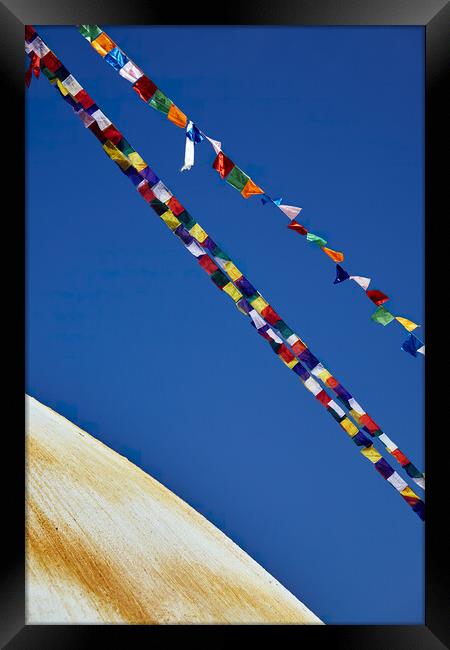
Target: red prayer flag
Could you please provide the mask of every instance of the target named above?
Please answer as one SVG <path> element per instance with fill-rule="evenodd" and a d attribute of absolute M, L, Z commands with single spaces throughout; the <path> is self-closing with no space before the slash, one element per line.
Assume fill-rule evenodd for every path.
<path fill-rule="evenodd" d="M 298 340 L 291 346 L 296 356 L 299 356 L 306 348 L 306 346 L 299 340 Z"/>
<path fill-rule="evenodd" d="M 40 57 L 33 51 L 30 58 L 30 63 L 28 68 L 25 74 L 25 83 L 28 88 L 31 82 L 32 74 L 33 72 L 36 77 L 39 77 L 40 71 Z"/>
<path fill-rule="evenodd" d="M 317 399 L 325 406 L 327 406 L 331 400 L 330 396 L 323 390 L 322 390 L 316 395 L 316 399 Z"/>
<path fill-rule="evenodd" d="M 148 102 L 157 90 L 157 87 L 147 76 L 143 75 L 133 84 L 133 88 L 137 93 L 144 101 Z"/>
<path fill-rule="evenodd" d="M 31 41 L 34 36 L 37 33 L 31 25 L 25 25 L 25 40 L 30 41 Z"/>
<path fill-rule="evenodd" d="M 218 172 L 222 178 L 225 178 L 231 171 L 235 166 L 233 162 L 221 151 L 217 155 L 214 161 L 212 167 Z"/>
<path fill-rule="evenodd" d="M 366 290 L 366 293 L 369 298 L 378 306 L 382 305 L 383 304 L 389 300 L 388 296 L 387 296 L 382 292 L 378 290 Z"/>
<path fill-rule="evenodd" d="M 116 145 L 121 141 L 123 137 L 122 134 L 112 125 L 110 125 L 102 131 L 103 135 L 114 144 Z"/>
<path fill-rule="evenodd" d="M 84 89 L 78 92 L 75 96 L 76 101 L 82 105 L 82 107 L 86 110 L 91 107 L 95 103 L 92 99 Z"/>
<path fill-rule="evenodd" d="M 287 227 L 297 232 L 302 235 L 306 235 L 308 231 L 300 224 L 294 220 L 292 220 L 290 224 Z"/>
<path fill-rule="evenodd" d="M 365 426 L 369 431 L 369 432 L 374 433 L 380 430 L 380 428 L 374 420 L 368 415 L 364 414 L 360 416 L 360 420 L 361 424 Z"/>
<path fill-rule="evenodd" d="M 266 307 L 261 311 L 261 315 L 269 324 L 274 325 L 282 318 L 273 310 L 273 308 L 269 305 Z"/>
<path fill-rule="evenodd" d="M 50 51 L 43 57 L 42 58 L 42 65 L 47 68 L 50 72 L 54 72 L 59 69 L 62 65 L 61 63 L 54 54 Z"/>
<path fill-rule="evenodd" d="M 152 200 L 156 198 L 149 185 L 147 181 L 144 181 L 146 182 L 140 184 L 137 188 L 139 192 L 146 202 L 150 203 Z"/>
<path fill-rule="evenodd" d="M 184 208 L 177 199 L 176 199 L 173 195 L 167 203 L 167 205 L 174 215 L 177 216 L 183 212 Z"/>
<path fill-rule="evenodd" d="M 219 270 L 218 267 L 207 254 L 198 257 L 198 261 L 201 267 L 210 275 L 218 270 Z"/>
<path fill-rule="evenodd" d="M 409 464 L 409 460 L 399 449 L 395 449 L 392 453 L 402 466 Z"/>
<path fill-rule="evenodd" d="M 295 358 L 289 350 L 286 345 L 282 344 L 281 344 L 279 349 L 278 351 L 278 355 L 287 363 L 291 362 Z"/>

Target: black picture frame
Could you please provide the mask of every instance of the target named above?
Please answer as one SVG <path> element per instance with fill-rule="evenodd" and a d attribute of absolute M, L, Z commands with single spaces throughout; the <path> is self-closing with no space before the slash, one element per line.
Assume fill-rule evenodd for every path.
<path fill-rule="evenodd" d="M 446 336 L 437 330 L 446 307 L 439 284 L 446 275 L 446 259 L 443 225 L 448 214 L 448 134 L 445 117 L 448 112 L 445 94 L 450 66 L 450 4 L 444 0 L 285 0 L 238 3 L 187 3 L 181 5 L 109 0 L 102 1 L 4 0 L 0 5 L 0 43 L 3 78 L 2 131 L 7 172 L 2 194 L 13 207 L 3 211 L 4 249 L 16 251 L 4 271 L 7 281 L 3 282 L 4 304 L 7 308 L 7 347 L 13 351 L 11 366 L 6 374 L 9 396 L 4 410 L 13 416 L 12 424 L 4 429 L 3 446 L 2 536 L 0 610 L 0 647 L 24 650 L 30 648 L 72 648 L 109 643 L 131 646 L 149 642 L 158 647 L 166 644 L 173 635 L 182 635 L 183 643 L 200 634 L 204 641 L 221 646 L 238 634 L 250 642 L 262 628 L 266 642 L 294 642 L 307 648 L 319 642 L 346 649 L 429 650 L 450 647 L 448 571 L 448 543 L 445 531 L 448 493 L 442 479 L 448 470 L 449 438 L 445 426 L 433 425 L 433 413 L 446 411 L 444 389 L 438 375 L 442 368 L 441 356 Z M 426 40 L 426 90 L 425 159 L 426 305 L 427 340 L 426 379 L 426 461 L 428 477 L 426 540 L 425 624 L 416 626 L 395 625 L 385 626 L 189 626 L 25 625 L 24 550 L 24 443 L 23 433 L 24 353 L 24 217 L 25 204 L 23 179 L 24 159 L 24 70 L 23 25 L 74 24 L 79 23 L 121 24 L 236 25 L 419 25 L 424 27 Z M 368 580 L 377 578 L 368 572 Z"/>

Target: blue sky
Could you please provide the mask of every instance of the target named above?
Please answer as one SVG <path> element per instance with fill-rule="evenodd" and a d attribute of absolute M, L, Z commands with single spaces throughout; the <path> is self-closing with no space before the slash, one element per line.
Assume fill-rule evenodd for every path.
<path fill-rule="evenodd" d="M 378 475 L 337 424 L 290 373 L 139 196 L 45 78 L 33 80 L 27 98 L 27 391 L 142 467 L 212 521 L 327 623 L 424 623 L 424 528 L 418 517 Z M 346 254 L 345 267 L 350 273 L 374 278 L 372 286 L 389 294 L 392 312 L 424 323 L 423 28 L 110 27 L 105 28 L 124 50 L 209 136 L 222 141 L 225 152 L 270 194 L 303 207 L 300 222 Z M 140 100 L 127 82 L 105 63 L 73 27 L 37 27 L 39 33 L 134 147 L 289 324 L 421 470 L 424 463 L 423 358 L 414 359 L 400 350 L 404 330 L 394 323 L 384 328 L 371 322 L 372 304 L 352 281 L 334 287 L 334 264 L 316 248 L 286 228 L 288 221 L 281 212 L 255 198 L 246 201 L 211 169 L 214 153 L 206 143 L 197 148 L 195 168 L 181 175 L 185 134 Z"/>

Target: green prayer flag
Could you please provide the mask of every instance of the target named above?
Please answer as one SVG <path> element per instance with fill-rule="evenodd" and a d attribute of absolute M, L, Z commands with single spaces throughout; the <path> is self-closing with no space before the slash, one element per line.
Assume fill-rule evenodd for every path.
<path fill-rule="evenodd" d="M 117 147 L 127 156 L 131 153 L 135 153 L 135 151 L 128 142 L 125 138 L 122 138 L 118 144 Z"/>
<path fill-rule="evenodd" d="M 163 92 L 157 89 L 151 99 L 148 103 L 154 108 L 167 115 L 169 112 L 170 108 L 173 103 Z"/>
<path fill-rule="evenodd" d="M 79 25 L 78 28 L 79 32 L 90 42 L 96 39 L 103 31 L 96 25 Z"/>
<path fill-rule="evenodd" d="M 54 81 L 52 80 L 56 79 L 56 75 L 47 68 L 48 67 L 42 66 L 41 69 L 43 73 L 49 80 L 50 81 Z"/>
<path fill-rule="evenodd" d="M 394 316 L 387 310 L 381 306 L 372 314 L 371 319 L 375 322 L 384 326 L 385 326 L 394 320 Z"/>
<path fill-rule="evenodd" d="M 196 224 L 196 222 L 192 216 L 185 210 L 184 210 L 179 214 L 178 213 L 177 217 L 182 224 L 189 230 Z"/>
<path fill-rule="evenodd" d="M 308 232 L 307 235 L 307 240 L 311 242 L 320 246 L 325 246 L 328 242 L 322 238 L 321 237 L 310 232 Z"/>
<path fill-rule="evenodd" d="M 235 165 L 226 178 L 226 182 L 230 184 L 234 187 L 239 191 L 243 189 L 249 179 L 249 177 L 241 170 Z"/>
<path fill-rule="evenodd" d="M 220 247 L 216 245 L 212 251 L 213 256 L 217 257 L 225 261 L 231 261 L 229 257 Z"/>
<path fill-rule="evenodd" d="M 276 323 L 276 327 L 285 339 L 289 338 L 294 333 L 287 325 L 284 321 L 281 320 Z"/>

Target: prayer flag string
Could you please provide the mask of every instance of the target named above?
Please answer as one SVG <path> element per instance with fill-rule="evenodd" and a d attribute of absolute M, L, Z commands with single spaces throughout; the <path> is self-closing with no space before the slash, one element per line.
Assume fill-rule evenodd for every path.
<path fill-rule="evenodd" d="M 337 265 L 335 284 L 339 284 L 350 278 L 363 288 L 368 298 L 378 307 L 390 298 L 378 290 L 367 290 L 370 279 L 350 275 L 339 264 L 344 261 L 344 254 L 327 247 L 327 241 L 322 237 L 307 230 L 304 226 L 297 222 L 296 218 L 302 209 L 301 207 L 283 204 L 281 198 L 272 198 L 259 186 L 223 152 L 221 143 L 209 137 L 180 109 L 157 86 L 123 51 L 99 25 L 79 25 L 78 30 L 91 45 L 94 50 L 117 72 L 130 83 L 135 91 L 142 100 L 166 116 L 168 120 L 181 128 L 186 128 L 185 158 L 181 171 L 190 170 L 194 164 L 195 150 L 196 145 L 206 139 L 210 142 L 216 155 L 212 166 L 227 183 L 237 189 L 244 198 L 260 194 L 262 204 L 272 203 L 291 220 L 287 228 L 305 237 L 306 241 L 316 245 Z M 395 321 L 410 332 L 420 326 L 407 318 L 393 315 L 384 308 L 381 312 L 378 308 L 371 317 L 374 322 L 384 326 Z M 425 347 L 422 341 L 409 335 L 401 349 L 416 357 L 418 353 L 425 355 Z M 366 281 L 365 289 L 358 280 Z"/>

